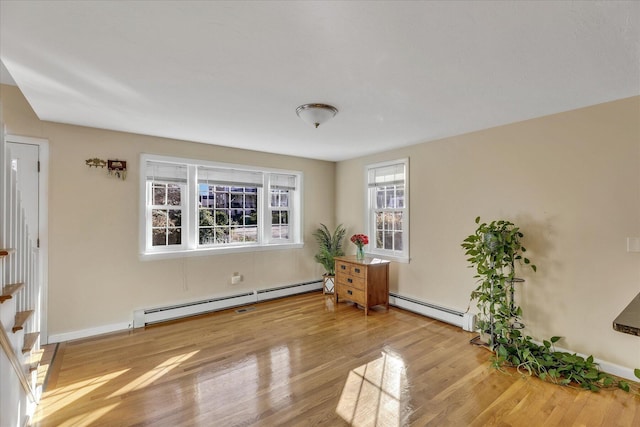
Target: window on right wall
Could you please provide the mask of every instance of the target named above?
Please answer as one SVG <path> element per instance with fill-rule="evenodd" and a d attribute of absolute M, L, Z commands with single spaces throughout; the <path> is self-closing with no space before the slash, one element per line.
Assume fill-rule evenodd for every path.
<path fill-rule="evenodd" d="M 370 240 L 367 252 L 373 255 L 378 255 L 402 262 L 409 262 L 409 158 L 367 165 L 367 228 Z"/>

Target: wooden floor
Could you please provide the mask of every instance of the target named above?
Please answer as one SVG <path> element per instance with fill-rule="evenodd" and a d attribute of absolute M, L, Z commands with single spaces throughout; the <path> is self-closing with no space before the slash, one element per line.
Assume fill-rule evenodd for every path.
<path fill-rule="evenodd" d="M 258 304 L 241 314 L 230 310 L 184 321 L 61 344 L 53 362 L 44 395 L 34 419 L 34 426 L 429 426 L 640 426 L 640 397 L 617 390 L 594 393 L 544 383 L 537 379 L 493 371 L 489 366 L 489 351 L 469 344 L 472 333 L 392 307 L 389 312 L 374 309 L 366 319 L 362 310 L 349 303 L 334 304 L 332 296 L 314 293 Z"/>

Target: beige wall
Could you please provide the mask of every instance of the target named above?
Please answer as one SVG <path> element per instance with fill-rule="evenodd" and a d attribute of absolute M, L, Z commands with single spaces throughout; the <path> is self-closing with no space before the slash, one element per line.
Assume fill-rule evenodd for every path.
<path fill-rule="evenodd" d="M 538 273 L 523 272 L 526 282 L 520 295 L 527 331 L 536 338 L 562 335 L 561 346 L 628 367 L 640 367 L 640 338 L 612 331 L 612 321 L 640 289 L 640 253 L 626 253 L 626 236 L 640 236 L 640 97 L 636 97 L 432 142 L 344 162 L 338 164 L 39 121 L 17 88 L 1 85 L 0 96 L 7 133 L 44 138 L 50 140 L 49 251 L 49 333 L 54 334 L 128 321 L 134 309 L 319 278 L 322 270 L 312 259 L 315 248 L 311 234 L 319 222 L 346 224 L 349 234 L 364 231 L 364 164 L 409 156 L 411 175 L 411 263 L 393 264 L 391 288 L 394 292 L 462 310 L 467 309 L 469 292 L 474 288 L 473 271 L 467 268 L 460 242 L 475 229 L 474 217 L 511 219 L 523 229 L 530 257 L 538 266 Z M 138 159 L 143 152 L 301 170 L 305 173 L 304 249 L 211 256 L 144 262 L 138 260 Z M 119 158 L 129 162 L 129 176 L 124 182 L 84 165 L 85 158 Z M 229 285 L 229 275 L 237 270 L 246 277 L 242 285 Z"/>
<path fill-rule="evenodd" d="M 50 155 L 49 200 L 49 335 L 77 331 L 130 321 L 134 310 L 160 305 L 320 279 L 323 269 L 313 259 L 316 245 L 311 234 L 321 222 L 332 225 L 335 217 L 335 163 L 275 155 L 236 149 L 39 121 L 17 88 L 2 85 L 0 93 L 7 133 L 48 139 Z M 303 229 L 305 244 L 303 249 L 266 251 L 165 260 L 139 261 L 138 242 L 139 159 L 141 152 L 304 171 Z M 104 170 L 86 167 L 85 160 L 93 157 L 126 160 L 129 171 L 126 182 L 110 176 Z M 230 275 L 237 271 L 245 278 L 240 285 L 230 285 Z"/>
<path fill-rule="evenodd" d="M 393 263 L 391 290 L 401 294 L 462 310 L 468 308 L 470 291 L 474 288 L 473 270 L 468 269 L 460 242 L 475 230 L 474 218 L 480 215 L 483 220 L 508 219 L 519 225 L 525 234 L 524 244 L 538 269 L 537 273 L 521 270 L 526 281 L 519 296 L 528 333 L 540 340 L 555 335 L 566 337 L 557 345 L 579 352 L 593 354 L 600 359 L 627 367 L 640 367 L 640 338 L 612 330 L 612 321 L 640 290 L 640 253 L 626 253 L 626 237 L 640 237 L 640 96 L 413 146 L 376 155 L 337 163 L 337 220 L 349 228 L 349 233 L 364 231 L 364 167 L 367 163 L 410 157 L 410 216 L 411 238 L 409 264 Z"/>

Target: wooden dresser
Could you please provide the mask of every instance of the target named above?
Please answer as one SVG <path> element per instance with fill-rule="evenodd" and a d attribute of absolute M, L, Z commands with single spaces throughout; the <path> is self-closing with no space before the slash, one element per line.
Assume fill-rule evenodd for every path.
<path fill-rule="evenodd" d="M 357 260 L 355 256 L 335 257 L 335 287 L 334 291 L 336 304 L 340 298 L 351 301 L 363 307 L 366 316 L 368 314 L 369 308 L 378 305 L 384 305 L 388 311 L 389 303 L 389 290 L 388 275 L 389 261 L 367 257 L 363 260 Z"/>

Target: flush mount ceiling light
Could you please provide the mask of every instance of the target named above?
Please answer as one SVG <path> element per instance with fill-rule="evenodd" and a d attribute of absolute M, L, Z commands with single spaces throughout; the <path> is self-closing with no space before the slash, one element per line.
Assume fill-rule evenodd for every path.
<path fill-rule="evenodd" d="M 316 127 L 330 119 L 336 115 L 338 111 L 337 108 L 330 105 L 317 103 L 311 103 L 309 104 L 305 104 L 297 107 L 296 112 L 299 117 L 306 122 Z"/>

